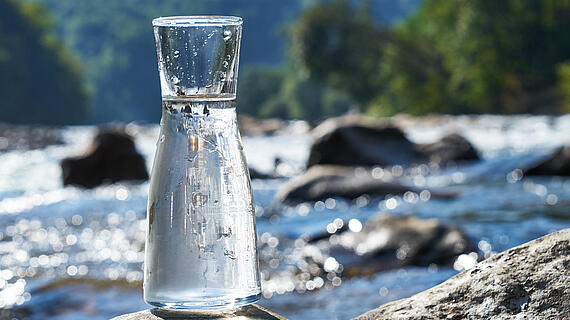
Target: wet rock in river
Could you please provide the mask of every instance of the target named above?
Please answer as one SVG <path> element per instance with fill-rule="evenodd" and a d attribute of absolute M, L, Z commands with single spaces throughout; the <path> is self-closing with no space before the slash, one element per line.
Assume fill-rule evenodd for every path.
<path fill-rule="evenodd" d="M 473 146 L 463 137 L 457 134 L 451 134 L 446 136 L 434 143 L 419 145 L 415 144 L 408 140 L 402 130 L 385 121 L 372 120 L 361 116 L 350 115 L 327 120 L 313 130 L 315 141 L 311 147 L 309 159 L 307 166 L 326 164 L 350 166 L 378 166 L 409 165 L 429 162 L 444 164 L 448 162 L 478 160 L 479 156 Z"/>
<path fill-rule="evenodd" d="M 479 160 L 480 159 L 476 151 L 469 141 L 457 134 L 451 134 L 444 137 L 435 143 L 418 145 L 418 150 L 424 154 L 429 160 L 431 162 L 442 164 L 450 162 Z"/>
<path fill-rule="evenodd" d="M 324 199 L 337 197 L 351 200 L 359 197 L 364 194 L 372 196 L 398 195 L 403 194 L 408 191 L 419 193 L 423 191 L 416 188 L 403 185 L 396 180 L 390 180 L 375 178 L 370 170 L 362 168 L 355 168 L 339 166 L 323 165 L 318 165 L 310 168 L 303 174 L 292 179 L 281 186 L 276 195 L 276 199 L 284 203 L 297 203 L 309 201 L 315 201 Z M 437 193 L 431 192 L 432 197 L 447 198 L 451 198 L 455 196 L 454 194 Z"/>
<path fill-rule="evenodd" d="M 334 119 L 329 119 L 314 129 L 315 141 L 311 147 L 308 163 L 308 167 L 315 165 L 324 164 L 351 166 L 379 166 L 406 165 L 425 162 L 427 160 L 423 154 L 417 151 L 414 144 L 408 140 L 400 129 L 385 123 L 373 122 L 361 117 L 342 117 Z"/>
<path fill-rule="evenodd" d="M 411 297 L 385 304 L 356 318 L 356 320 L 389 319 L 498 319 L 569 319 L 570 311 L 570 229 L 565 229 L 503 252 L 494 256 L 455 276 L 441 284 Z"/>
<path fill-rule="evenodd" d="M 361 230 L 351 231 L 350 227 L 345 231 L 331 236 L 329 240 L 331 244 L 330 254 L 345 266 L 345 275 L 350 276 L 372 274 L 380 271 L 397 268 L 409 265 L 426 266 L 431 264 L 442 265 L 451 265 L 459 254 L 474 252 L 476 250 L 474 244 L 459 228 L 441 223 L 436 219 L 422 219 L 412 216 L 394 216 L 383 214 L 371 218 Z"/>
<path fill-rule="evenodd" d="M 92 188 L 105 183 L 112 183 L 124 180 L 144 180 L 148 179 L 148 175 L 144 159 L 137 151 L 134 143 L 131 137 L 126 132 L 115 130 L 105 130 L 98 133 L 84 155 L 76 157 L 63 159 L 61 163 L 64 185 L 76 185 L 88 188 Z"/>
<path fill-rule="evenodd" d="M 564 176 L 570 176 L 570 146 L 565 146 L 557 149 L 548 157 L 539 163 L 529 169 L 525 170 L 525 175 L 541 175 Z"/>

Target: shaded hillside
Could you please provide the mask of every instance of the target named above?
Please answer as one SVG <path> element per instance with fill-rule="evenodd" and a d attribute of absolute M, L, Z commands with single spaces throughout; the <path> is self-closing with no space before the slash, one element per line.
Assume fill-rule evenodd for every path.
<path fill-rule="evenodd" d="M 78 64 L 66 51 L 53 35 L 51 19 L 43 7 L 36 4 L 22 4 L 18 1 L 12 0 L 0 0 L 0 95 L 2 99 L 0 103 L 0 121 L 16 123 L 37 123 L 52 124 L 79 123 L 83 121 L 87 108 L 87 92 L 83 84 Z"/>

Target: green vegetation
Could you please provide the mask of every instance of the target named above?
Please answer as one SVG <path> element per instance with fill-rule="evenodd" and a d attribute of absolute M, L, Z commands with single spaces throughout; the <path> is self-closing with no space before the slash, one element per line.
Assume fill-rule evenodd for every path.
<path fill-rule="evenodd" d="M 282 61 L 283 49 L 283 39 L 277 35 L 281 25 L 294 19 L 305 7 L 315 1 L 286 1 L 277 3 L 264 0 L 171 0 L 167 1 L 153 0 L 98 1 L 86 0 L 35 0 L 43 3 L 50 8 L 59 23 L 58 32 L 65 43 L 82 61 L 85 72 L 85 79 L 93 94 L 91 122 L 144 120 L 154 122 L 160 120 L 160 95 L 155 46 L 151 20 L 157 16 L 178 15 L 221 14 L 242 16 L 245 20 L 241 58 L 242 72 L 248 64 L 276 64 Z M 240 95 L 245 87 L 240 86 Z"/>
<path fill-rule="evenodd" d="M 91 1 L 87 0 L 0 0 L 0 78 L 5 106 L 0 112 L 2 120 L 11 122 L 76 123 L 85 119 L 90 122 L 145 120 L 155 122 L 160 118 L 160 96 L 154 42 L 150 20 L 156 16 L 211 14 L 239 15 L 245 18 L 238 100 L 240 111 L 258 117 L 301 118 L 311 120 L 337 115 L 355 107 L 377 116 L 406 112 L 417 115 L 429 113 L 558 113 L 570 111 L 570 0 L 511 0 L 497 1 L 423 0 L 416 12 L 400 21 L 418 5 L 419 0 L 308 0 L 273 2 L 264 0 L 168 0 Z M 81 64 L 62 48 L 54 36 L 56 32 Z M 48 7 L 58 23 L 53 25 L 38 1 Z M 91 101 L 87 101 L 87 92 L 91 92 Z"/>
<path fill-rule="evenodd" d="M 83 84 L 78 65 L 64 49 L 54 36 L 52 30 L 52 21 L 42 6 L 28 3 L 24 4 L 14 0 L 0 0 L 0 95 L 2 99 L 0 111 L 0 120 L 16 123 L 37 123 L 52 124 L 79 123 L 83 121 L 87 108 L 87 91 Z"/>
<path fill-rule="evenodd" d="M 92 93 L 90 121 L 95 122 L 141 120 L 156 122 L 160 117 L 160 95 L 153 34 L 150 22 L 153 17 L 172 15 L 190 15 L 209 14 L 238 15 L 245 19 L 240 64 L 240 80 L 238 95 L 240 112 L 246 112 L 259 117 L 274 116 L 315 119 L 344 112 L 351 105 L 345 94 L 330 88 L 302 73 L 287 55 L 287 24 L 292 22 L 305 10 L 325 0 L 274 1 L 260 0 L 126 0 L 122 1 L 60 0 L 27 0 L 44 3 L 58 20 L 58 33 L 66 45 L 81 59 L 86 81 Z M 419 0 L 396 1 L 392 0 L 376 0 L 372 13 L 375 19 L 390 23 L 399 19 L 414 8 Z"/>
<path fill-rule="evenodd" d="M 237 103 L 241 112 L 264 118 L 275 117 L 285 119 L 297 119 L 316 120 L 345 113 L 351 105 L 351 100 L 343 93 L 325 86 L 311 78 L 305 77 L 295 72 L 293 68 L 277 67 L 248 67 L 241 73 L 240 86 Z"/>
<path fill-rule="evenodd" d="M 312 76 L 345 92 L 371 114 L 386 115 L 402 112 L 414 114 L 436 113 L 549 113 L 562 112 L 564 104 L 568 105 L 570 94 L 570 72 L 568 66 L 570 59 L 570 42 L 567 34 L 570 29 L 570 0 L 518 0 L 490 1 L 424 0 L 418 11 L 391 31 L 374 24 L 371 19 L 345 1 L 335 1 L 317 6 L 305 13 L 296 26 L 295 41 L 302 64 Z"/>

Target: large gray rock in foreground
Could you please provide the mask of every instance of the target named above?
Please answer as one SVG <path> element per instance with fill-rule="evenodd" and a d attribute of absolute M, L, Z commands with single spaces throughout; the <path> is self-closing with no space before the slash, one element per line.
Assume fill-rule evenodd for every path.
<path fill-rule="evenodd" d="M 111 320 L 167 320 L 171 319 L 184 320 L 213 320 L 217 319 L 256 320 L 286 320 L 286 318 L 282 317 L 254 304 L 229 311 L 208 311 L 192 313 L 186 312 L 176 312 L 166 311 L 159 309 L 146 310 L 134 313 L 122 315 Z"/>
<path fill-rule="evenodd" d="M 384 319 L 451 319 L 455 320 L 470 319 L 570 319 L 570 229 L 565 229 L 498 254 L 457 275 L 437 286 L 408 298 L 389 303 L 355 318 L 359 320 Z"/>

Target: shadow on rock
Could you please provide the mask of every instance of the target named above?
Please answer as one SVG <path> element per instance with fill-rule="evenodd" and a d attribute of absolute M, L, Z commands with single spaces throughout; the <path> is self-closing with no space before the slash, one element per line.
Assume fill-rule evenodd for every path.
<path fill-rule="evenodd" d="M 561 147 L 555 150 L 552 155 L 541 161 L 525 171 L 525 175 L 535 175 L 570 176 L 570 146 L 564 146 L 566 147 Z"/>
<path fill-rule="evenodd" d="M 121 130 L 101 130 L 94 139 L 91 145 L 82 156 L 63 159 L 61 163 L 64 185 L 76 185 L 88 188 L 92 188 L 105 183 L 113 183 L 125 180 L 148 180 L 148 175 L 144 159 L 136 150 L 135 145 L 131 136 Z"/>

